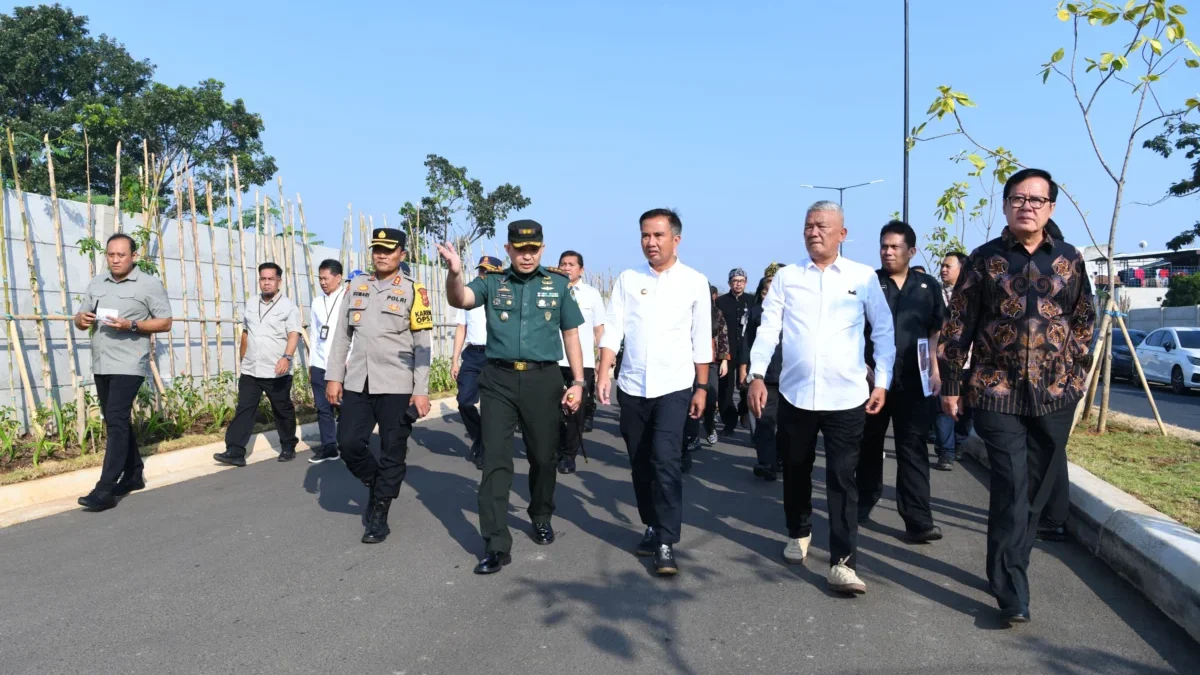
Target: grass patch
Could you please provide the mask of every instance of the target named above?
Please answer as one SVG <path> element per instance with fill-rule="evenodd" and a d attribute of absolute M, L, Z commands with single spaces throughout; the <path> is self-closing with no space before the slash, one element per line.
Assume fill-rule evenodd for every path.
<path fill-rule="evenodd" d="M 1193 529 L 1200 531 L 1200 443 L 1180 438 L 1111 427 L 1109 432 L 1102 436 L 1078 428 L 1068 444 L 1068 455 L 1071 460 L 1104 480 Z"/>

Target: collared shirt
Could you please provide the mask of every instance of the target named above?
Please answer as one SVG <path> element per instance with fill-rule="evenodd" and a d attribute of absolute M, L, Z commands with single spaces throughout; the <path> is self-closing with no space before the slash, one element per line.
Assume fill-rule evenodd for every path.
<path fill-rule="evenodd" d="M 510 266 L 501 272 L 487 274 L 471 281 L 467 286 L 474 293 L 475 307 L 485 307 L 487 322 L 486 357 L 502 361 L 559 362 L 563 355 L 561 332 L 579 327 L 585 321 L 577 304 L 567 289 L 568 278 L 565 274 L 540 266 L 528 275 L 521 275 Z"/>
<path fill-rule="evenodd" d="M 1090 363 L 1089 349 L 1096 315 L 1090 280 L 1081 254 L 1071 245 L 1054 239 L 1047 231 L 1032 255 L 1006 227 L 1001 236 L 972 251 L 953 291 L 938 353 L 943 376 L 943 395 L 962 396 L 964 386 L 967 405 L 989 411 L 1017 415 L 1045 415 L 1076 403 L 1086 389 L 1085 373 Z M 970 375 L 963 386 L 962 373 L 969 353 L 973 354 Z"/>
<path fill-rule="evenodd" d="M 884 293 L 892 317 L 896 351 L 892 375 L 891 391 L 902 391 L 910 395 L 923 396 L 923 391 L 918 360 L 918 340 L 923 338 L 928 340 L 932 332 L 940 330 L 946 314 L 944 303 L 939 285 L 930 275 L 910 270 L 902 288 L 898 286 L 889 273 L 883 270 L 876 271 L 881 289 Z M 869 367 L 874 367 L 872 345 L 868 345 L 865 361 Z M 928 357 L 935 355 L 936 344 L 930 342 Z"/>
<path fill-rule="evenodd" d="M 394 394 L 428 395 L 433 317 L 427 289 L 412 278 L 397 272 L 387 278 L 357 277 L 337 309 L 342 324 L 332 337 L 325 381 L 342 383 L 345 390 L 358 393 L 369 392 L 370 396 Z"/>
<path fill-rule="evenodd" d="M 659 274 L 648 264 L 622 272 L 618 277 L 612 291 L 601 347 L 617 352 L 624 339 L 624 353 L 617 382 L 618 387 L 627 394 L 652 399 L 693 387 L 696 374 L 695 365 L 713 363 L 711 300 L 707 279 L 701 274 L 677 260 L 672 266 Z"/>
<path fill-rule="evenodd" d="M 456 315 L 456 324 L 466 326 L 466 332 L 464 346 L 485 346 L 487 341 L 486 310 L 481 306 L 468 311 L 459 309 Z"/>
<path fill-rule="evenodd" d="M 750 305 L 747 315 L 747 326 L 743 341 L 743 347 L 741 351 L 744 357 L 743 364 L 749 365 L 751 352 L 756 340 L 759 329 L 761 325 L 763 308 L 761 302 Z M 782 367 L 782 346 L 777 346 L 766 370 L 763 374 L 765 384 L 778 385 Z"/>
<path fill-rule="evenodd" d="M 873 268 L 840 256 L 823 271 L 811 259 L 781 268 L 777 273 L 763 304 L 762 320 L 752 349 L 750 373 L 764 376 L 776 347 L 782 338 L 783 355 L 779 389 L 782 396 L 794 406 L 806 410 L 833 411 L 851 409 L 863 404 L 869 396 L 865 358 L 866 341 L 865 322 L 870 322 L 875 361 L 875 386 L 888 389 L 895 357 L 895 341 L 891 314 Z"/>
<path fill-rule="evenodd" d="M 134 321 L 171 317 L 171 308 L 165 288 L 160 280 L 134 267 L 122 281 L 116 281 L 108 270 L 90 280 L 81 302 L 82 311 L 95 313 L 99 310 L 115 310 L 118 317 Z M 149 363 L 150 335 L 145 333 L 119 330 L 104 324 L 97 318 L 91 342 L 92 369 L 95 375 L 129 375 L 146 376 Z"/>
<path fill-rule="evenodd" d="M 325 369 L 330 345 L 339 322 L 338 306 L 348 290 L 346 284 L 340 284 L 340 288 L 331 294 L 323 294 L 312 299 L 311 310 L 309 341 L 310 346 L 308 360 L 310 367 Z M 325 339 L 321 339 L 321 330 L 323 326 L 328 326 Z"/>
<path fill-rule="evenodd" d="M 596 326 L 604 326 L 606 310 L 602 297 L 597 289 L 581 281 L 575 285 L 569 287 L 569 291 L 576 301 L 584 318 L 584 322 L 579 328 L 579 336 L 582 352 L 584 368 L 595 368 L 595 354 L 596 348 L 594 330 Z M 564 348 L 564 355 L 560 362 L 560 366 L 565 367 L 569 366 Z"/>
<path fill-rule="evenodd" d="M 281 293 L 277 293 L 271 302 L 263 302 L 261 295 L 255 295 L 246 304 L 243 311 L 243 325 L 248 334 L 248 344 L 246 353 L 241 365 L 242 373 L 252 377 L 273 379 L 280 377 L 275 372 L 276 364 L 285 354 L 289 334 L 302 332 L 302 324 L 299 311 L 293 302 Z"/>

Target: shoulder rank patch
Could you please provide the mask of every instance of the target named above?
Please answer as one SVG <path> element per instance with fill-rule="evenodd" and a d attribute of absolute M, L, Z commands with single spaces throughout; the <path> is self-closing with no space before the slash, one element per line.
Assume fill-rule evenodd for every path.
<path fill-rule="evenodd" d="M 546 267 L 545 269 L 550 272 L 560 275 L 569 279 L 569 275 L 565 272 L 559 268 L 555 267 Z"/>
<path fill-rule="evenodd" d="M 414 331 L 428 330 L 433 328 L 432 312 L 427 291 L 423 284 L 418 283 L 414 283 L 414 296 L 410 314 L 410 331 Z"/>

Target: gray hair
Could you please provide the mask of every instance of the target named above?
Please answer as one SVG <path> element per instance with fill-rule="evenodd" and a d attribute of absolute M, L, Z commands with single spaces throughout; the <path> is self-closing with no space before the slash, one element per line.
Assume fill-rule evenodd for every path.
<path fill-rule="evenodd" d="M 807 210 L 806 215 L 815 212 L 834 212 L 844 217 L 843 209 L 841 205 L 835 202 L 828 200 L 821 200 L 812 204 Z"/>

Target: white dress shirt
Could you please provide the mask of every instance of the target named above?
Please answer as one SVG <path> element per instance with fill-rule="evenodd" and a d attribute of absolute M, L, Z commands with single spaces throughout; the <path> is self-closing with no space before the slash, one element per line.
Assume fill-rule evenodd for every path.
<path fill-rule="evenodd" d="M 595 327 L 605 325 L 606 320 L 605 315 L 606 311 L 602 297 L 597 289 L 581 281 L 575 285 L 568 288 L 576 301 L 584 318 L 584 323 L 578 329 L 584 368 L 595 368 L 595 342 L 594 331 Z M 561 367 L 569 367 L 564 344 L 564 355 L 559 363 Z"/>
<path fill-rule="evenodd" d="M 624 340 L 624 354 L 617 386 L 628 395 L 646 398 L 654 398 L 692 388 L 696 373 L 695 365 L 711 363 L 713 359 L 709 284 L 702 274 L 676 260 L 673 265 L 660 274 L 648 265 L 622 272 L 615 281 L 600 347 L 617 352 Z"/>
<path fill-rule="evenodd" d="M 338 308 L 345 294 L 347 286 L 342 283 L 339 289 L 332 294 L 323 294 L 313 298 L 310 310 L 309 348 L 308 361 L 310 367 L 326 369 L 328 351 L 339 321 Z M 321 326 L 328 326 L 326 339 L 321 339 Z"/>
<path fill-rule="evenodd" d="M 482 305 L 468 311 L 461 309 L 457 310 L 456 319 L 456 324 L 466 326 L 466 332 L 464 346 L 485 346 L 487 341 L 486 320 L 486 309 Z"/>
<path fill-rule="evenodd" d="M 762 319 L 751 354 L 750 374 L 763 375 L 782 336 L 783 358 L 779 389 L 782 396 L 796 408 L 813 411 L 836 411 L 854 408 L 864 403 L 869 396 L 865 358 L 865 321 L 870 321 L 875 363 L 875 386 L 888 389 L 895 358 L 895 343 L 892 315 L 873 268 L 839 257 L 823 271 L 809 259 L 779 269 L 763 303 Z"/>

